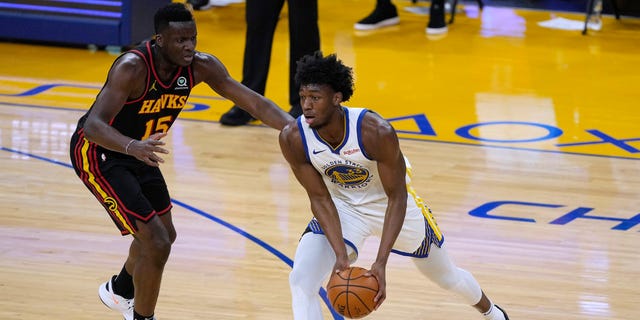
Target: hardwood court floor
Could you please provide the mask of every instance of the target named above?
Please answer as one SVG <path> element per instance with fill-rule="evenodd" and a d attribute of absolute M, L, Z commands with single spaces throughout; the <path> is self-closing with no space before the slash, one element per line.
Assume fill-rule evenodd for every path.
<path fill-rule="evenodd" d="M 460 12 L 445 38 L 433 39 L 423 34 L 427 18 L 401 10 L 411 2 L 398 0 L 401 25 L 370 33 L 353 32 L 352 24 L 372 10 L 372 0 L 319 0 L 323 51 L 336 53 L 355 70 L 356 94 L 346 105 L 371 107 L 392 122 L 402 138 L 401 145 L 414 166 L 414 187 L 431 206 L 447 239 L 446 243 L 457 264 L 473 273 L 489 296 L 508 311 L 511 319 L 542 320 L 638 319 L 640 265 L 639 240 L 640 140 L 638 102 L 640 98 L 640 22 L 635 18 L 605 19 L 602 31 L 583 36 L 579 32 L 541 28 L 537 23 L 557 16 L 580 20 L 577 14 L 489 7 L 481 13 L 470 3 Z M 69 168 L 68 140 L 77 120 L 95 97 L 115 56 L 103 51 L 3 42 L 0 51 L 0 319 L 119 319 L 119 315 L 104 308 L 97 298 L 96 286 L 120 269 L 130 240 L 119 236 L 111 221 Z M 260 126 L 226 128 L 215 122 L 231 105 L 201 85 L 191 95 L 192 106 L 174 126 L 166 140 L 172 152 L 162 166 L 174 200 L 174 219 L 179 235 L 166 270 L 157 310 L 158 319 L 291 319 L 287 278 L 297 241 L 310 216 L 306 195 L 291 174 L 277 147 L 277 131 Z M 384 305 L 367 319 L 481 319 L 477 312 L 420 276 L 407 259 L 392 256 L 387 269 L 388 297 Z M 243 3 L 196 13 L 199 30 L 199 50 L 215 53 L 240 80 L 244 36 Z M 276 34 L 266 95 L 287 109 L 288 28 L 284 18 Z M 366 244 L 356 265 L 368 267 L 376 254 L 376 241 Z M 325 307 L 326 319 L 333 319 Z"/>

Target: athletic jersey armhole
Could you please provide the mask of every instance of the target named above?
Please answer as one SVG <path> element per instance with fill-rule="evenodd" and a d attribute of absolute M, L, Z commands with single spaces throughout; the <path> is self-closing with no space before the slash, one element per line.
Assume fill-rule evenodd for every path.
<path fill-rule="evenodd" d="M 305 155 L 307 162 L 311 163 L 309 152 L 306 140 L 305 132 L 302 123 L 302 117 L 299 117 L 296 121 L 300 134 L 302 140 L 303 148 L 304 146 Z"/>
<path fill-rule="evenodd" d="M 357 124 L 356 131 L 357 129 L 358 144 L 360 149 L 362 153 L 367 159 L 372 160 L 373 160 L 367 153 L 364 147 L 364 145 L 362 139 L 363 135 L 361 133 L 362 128 L 362 123 L 364 116 L 370 110 L 365 108 L 361 110 L 360 114 L 358 115 Z"/>
<path fill-rule="evenodd" d="M 150 69 L 149 62 L 143 52 L 140 51 L 136 49 L 134 49 L 127 51 L 129 52 L 137 55 L 142 58 L 145 64 L 147 70 L 146 71 L 147 75 L 146 79 L 145 88 L 143 92 L 140 97 L 126 101 L 125 104 L 126 105 L 138 102 L 142 100 L 145 96 L 149 89 L 150 83 L 151 72 Z"/>

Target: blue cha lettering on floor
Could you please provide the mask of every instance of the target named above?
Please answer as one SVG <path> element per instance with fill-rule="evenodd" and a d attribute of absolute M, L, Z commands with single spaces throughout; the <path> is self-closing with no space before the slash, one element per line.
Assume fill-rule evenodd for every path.
<path fill-rule="evenodd" d="M 531 208 L 531 216 L 534 216 L 536 211 L 540 212 L 541 208 L 562 208 L 568 206 L 557 204 L 552 204 L 516 201 L 492 201 L 484 204 L 470 211 L 469 215 L 476 217 L 490 219 L 495 219 L 533 223 L 537 223 L 537 219 L 530 217 L 523 217 L 509 214 L 514 210 L 508 210 L 509 208 L 513 209 L 514 206 Z M 589 214 L 595 208 L 582 207 L 578 207 L 567 212 L 549 222 L 549 224 L 564 225 L 568 224 L 578 219 L 582 219 L 606 221 L 618 222 L 610 229 L 615 230 L 627 231 L 640 223 L 640 213 L 630 218 L 622 218 Z M 519 208 L 518 213 L 523 211 Z M 500 210 L 500 214 L 495 212 Z"/>
<path fill-rule="evenodd" d="M 532 122 L 514 121 L 494 121 L 466 125 L 455 130 L 455 134 L 464 139 L 474 142 L 495 143 L 505 145 L 512 143 L 524 143 L 545 141 L 557 138 L 563 135 L 563 130 L 554 126 L 550 125 Z M 484 138 L 473 135 L 471 131 L 480 127 L 501 126 L 506 125 L 512 126 L 533 127 L 545 131 L 541 136 L 524 139 L 503 139 L 505 140 Z M 584 130 L 596 138 L 592 140 L 570 143 L 554 144 L 553 146 L 561 149 L 566 147 L 587 146 L 591 146 L 603 144 L 609 144 L 631 155 L 640 153 L 640 149 L 633 147 L 629 142 L 640 141 L 640 137 L 622 138 L 617 138 L 600 130 L 594 129 Z M 412 115 L 386 119 L 390 122 L 412 120 L 417 125 L 418 131 L 413 131 L 397 130 L 398 133 L 402 133 L 415 134 L 427 136 L 437 136 L 436 132 L 427 117 L 423 114 Z M 604 154 L 606 157 L 611 155 Z"/>

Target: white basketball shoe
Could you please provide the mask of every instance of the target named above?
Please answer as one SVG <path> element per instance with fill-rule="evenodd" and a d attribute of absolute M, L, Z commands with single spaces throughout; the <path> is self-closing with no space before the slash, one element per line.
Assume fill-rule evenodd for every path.
<path fill-rule="evenodd" d="M 113 292 L 113 282 L 117 276 L 115 274 L 111 279 L 100 285 L 98 292 L 99 293 L 99 297 L 103 304 L 112 310 L 119 312 L 123 314 L 125 320 L 133 320 L 134 299 L 127 299 Z"/>

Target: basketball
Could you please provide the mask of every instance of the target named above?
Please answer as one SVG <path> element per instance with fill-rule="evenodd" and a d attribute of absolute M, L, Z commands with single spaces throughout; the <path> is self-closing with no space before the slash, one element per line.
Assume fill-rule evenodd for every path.
<path fill-rule="evenodd" d="M 374 276 L 363 276 L 368 271 L 363 268 L 354 266 L 340 272 L 332 274 L 327 285 L 327 296 L 334 310 L 346 318 L 355 319 L 365 317 L 373 311 L 375 306 L 374 299 L 378 291 L 379 286 L 377 280 Z"/>

